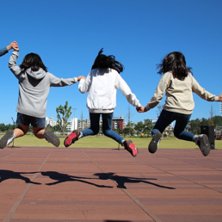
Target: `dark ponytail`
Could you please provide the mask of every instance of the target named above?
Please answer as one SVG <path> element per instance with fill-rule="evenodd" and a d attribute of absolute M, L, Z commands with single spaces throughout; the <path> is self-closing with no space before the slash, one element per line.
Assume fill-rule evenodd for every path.
<path fill-rule="evenodd" d="M 122 64 L 115 59 L 115 56 L 111 55 L 107 56 L 108 55 L 103 54 L 103 47 L 98 53 L 96 58 L 95 59 L 91 69 L 98 69 L 96 68 L 102 69 L 106 69 L 111 68 L 115 70 L 119 73 L 123 71 L 123 69 L 124 69 Z"/>

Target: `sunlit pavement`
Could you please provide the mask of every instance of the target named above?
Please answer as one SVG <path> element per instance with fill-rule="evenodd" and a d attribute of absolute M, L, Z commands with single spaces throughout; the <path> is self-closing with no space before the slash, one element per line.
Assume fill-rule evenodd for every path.
<path fill-rule="evenodd" d="M 66 221 L 83 222 L 142 222 L 146 221 L 177 222 L 222 222 L 222 150 L 212 150 L 208 157 L 204 157 L 198 149 L 159 149 L 156 154 L 149 154 L 147 149 L 140 149 L 137 158 L 132 157 L 125 149 L 107 149 L 51 148 L 19 147 L 21 148 L 7 148 L 0 151 L 0 221 L 5 222 L 62 222 Z"/>

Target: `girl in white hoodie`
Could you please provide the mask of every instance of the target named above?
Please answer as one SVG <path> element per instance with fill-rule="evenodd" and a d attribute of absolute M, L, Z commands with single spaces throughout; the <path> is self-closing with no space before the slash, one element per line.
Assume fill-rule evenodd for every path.
<path fill-rule="evenodd" d="M 116 106 L 116 99 L 117 89 L 120 89 L 127 99 L 129 103 L 136 107 L 142 106 L 127 84 L 120 75 L 123 70 L 123 66 L 120 62 L 116 61 L 115 56 L 108 56 L 103 54 L 103 50 L 101 49 L 98 54 L 96 58 L 89 74 L 85 79 L 81 79 L 79 83 L 79 90 L 83 93 L 88 92 L 87 102 L 87 106 L 89 110 L 90 120 L 90 127 L 80 132 L 78 131 L 74 131 L 68 135 L 64 141 L 64 145 L 67 147 L 69 146 L 77 140 L 82 137 L 99 134 L 100 125 L 99 127 L 100 120 L 100 116 L 102 116 L 102 130 L 105 135 L 113 139 L 123 146 L 131 155 L 135 157 L 137 154 L 137 149 L 131 140 L 127 141 L 121 136 L 116 132 L 112 130 L 112 119 L 114 110 Z"/>

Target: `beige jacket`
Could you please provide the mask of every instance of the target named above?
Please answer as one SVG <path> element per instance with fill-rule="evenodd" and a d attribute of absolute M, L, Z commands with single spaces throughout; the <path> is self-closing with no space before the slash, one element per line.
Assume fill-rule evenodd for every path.
<path fill-rule="evenodd" d="M 207 91 L 202 87 L 199 84 L 190 72 L 187 77 L 183 80 L 179 80 L 178 78 L 175 78 L 171 72 L 168 72 L 164 74 L 160 80 L 155 92 L 153 96 L 146 106 L 146 110 L 153 108 L 161 101 L 162 97 L 166 94 L 166 100 L 163 108 L 168 111 L 185 114 L 191 114 L 193 110 L 195 105 L 193 97 L 193 92 L 195 93 L 205 100 L 210 101 L 218 101 L 219 97 L 214 95 Z"/>

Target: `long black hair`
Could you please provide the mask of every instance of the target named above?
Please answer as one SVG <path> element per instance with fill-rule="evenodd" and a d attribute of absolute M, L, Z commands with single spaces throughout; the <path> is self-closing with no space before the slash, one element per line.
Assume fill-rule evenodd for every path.
<path fill-rule="evenodd" d="M 97 57 L 95 59 L 91 69 L 95 69 L 99 68 L 100 69 L 104 69 L 111 68 L 115 70 L 119 73 L 123 71 L 124 67 L 123 66 L 120 62 L 115 59 L 115 56 L 111 55 L 107 56 L 108 55 L 103 54 L 103 47 L 98 53 Z"/>
<path fill-rule="evenodd" d="M 30 53 L 26 55 L 23 60 L 20 66 L 21 69 L 25 71 L 26 69 L 31 68 L 33 72 L 34 71 L 38 71 L 40 67 L 41 68 L 45 71 L 47 72 L 47 68 L 44 64 L 41 58 L 38 54 L 34 53 Z"/>
<path fill-rule="evenodd" d="M 171 71 L 175 77 L 182 80 L 187 76 L 190 71 L 191 73 L 191 68 L 186 66 L 186 61 L 185 57 L 182 53 L 177 51 L 174 51 L 166 55 L 162 61 L 162 63 L 158 65 L 159 70 L 158 72 L 159 74 L 163 74 L 169 71 Z"/>

